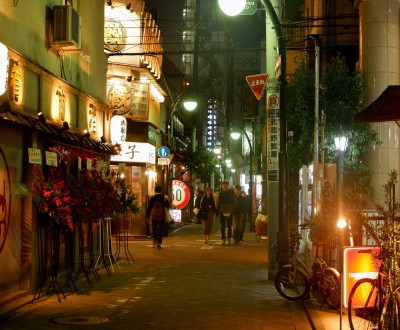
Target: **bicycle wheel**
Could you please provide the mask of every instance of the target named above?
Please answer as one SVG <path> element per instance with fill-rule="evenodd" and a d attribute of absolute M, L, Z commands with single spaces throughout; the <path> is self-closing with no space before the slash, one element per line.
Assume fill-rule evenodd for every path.
<path fill-rule="evenodd" d="M 306 275 L 302 272 L 300 270 L 294 271 L 294 268 L 281 268 L 277 273 L 274 280 L 276 289 L 281 296 L 289 300 L 298 300 L 308 298 L 310 289 L 310 284 Z"/>
<path fill-rule="evenodd" d="M 336 310 L 340 308 L 340 279 L 335 272 L 330 269 L 325 269 L 323 273 L 324 277 L 322 285 L 322 292 L 326 303 L 331 309 Z"/>
<path fill-rule="evenodd" d="M 348 317 L 350 328 L 353 330 L 376 329 L 379 321 L 379 295 L 376 280 L 365 278 L 357 281 L 354 285 L 350 293 L 348 301 Z"/>

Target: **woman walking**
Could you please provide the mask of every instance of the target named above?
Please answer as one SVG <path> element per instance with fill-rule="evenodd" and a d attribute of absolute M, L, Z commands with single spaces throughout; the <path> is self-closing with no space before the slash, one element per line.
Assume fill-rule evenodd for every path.
<path fill-rule="evenodd" d="M 205 193 L 200 203 L 200 209 L 199 213 L 201 213 L 201 217 L 203 225 L 203 232 L 205 243 L 206 244 L 211 244 L 210 241 L 210 234 L 211 234 L 214 215 L 216 213 L 216 209 L 214 199 L 211 188 L 207 187 L 205 190 Z"/>

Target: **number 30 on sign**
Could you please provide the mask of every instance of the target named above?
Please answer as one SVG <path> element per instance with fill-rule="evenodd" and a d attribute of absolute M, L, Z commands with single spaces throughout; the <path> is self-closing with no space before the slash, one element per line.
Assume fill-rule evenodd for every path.
<path fill-rule="evenodd" d="M 190 191 L 187 185 L 183 182 L 179 180 L 173 180 L 172 189 L 172 205 L 177 209 L 181 209 L 185 207 L 189 201 L 190 199 Z"/>

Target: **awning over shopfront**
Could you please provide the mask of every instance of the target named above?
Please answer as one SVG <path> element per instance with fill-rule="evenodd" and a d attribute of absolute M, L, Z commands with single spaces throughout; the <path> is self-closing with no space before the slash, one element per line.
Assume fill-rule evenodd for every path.
<path fill-rule="evenodd" d="M 365 109 L 361 112 L 354 116 L 355 122 L 363 123 L 370 122 L 381 122 L 394 121 L 400 126 L 400 85 L 394 85 L 392 86 L 388 86 L 384 92 L 373 102 Z"/>
<path fill-rule="evenodd" d="M 63 129 L 62 127 L 48 122 L 43 123 L 39 118 L 35 118 L 28 114 L 13 110 L 11 110 L 7 104 L 0 105 L 0 122 L 13 124 L 19 126 L 24 129 L 28 128 L 39 132 L 45 135 L 50 139 L 55 139 L 59 142 L 67 144 L 71 146 L 78 147 L 100 153 L 113 155 L 117 153 L 113 145 L 107 144 L 87 136 L 78 132 Z"/>

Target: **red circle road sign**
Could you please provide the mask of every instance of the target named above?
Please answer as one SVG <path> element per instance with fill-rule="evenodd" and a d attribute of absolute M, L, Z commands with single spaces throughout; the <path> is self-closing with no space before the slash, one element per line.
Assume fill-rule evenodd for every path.
<path fill-rule="evenodd" d="M 173 180 L 172 189 L 172 205 L 177 209 L 181 209 L 185 207 L 189 201 L 190 199 L 190 191 L 188 187 L 183 181 L 177 180 Z"/>

